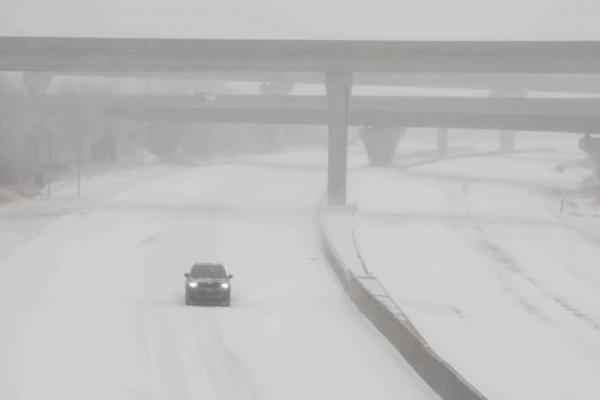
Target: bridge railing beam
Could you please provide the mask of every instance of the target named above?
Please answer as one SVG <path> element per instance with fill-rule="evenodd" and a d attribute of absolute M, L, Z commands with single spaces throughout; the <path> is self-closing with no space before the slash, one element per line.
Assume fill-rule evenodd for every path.
<path fill-rule="evenodd" d="M 352 73 L 348 72 L 327 72 L 325 78 L 327 94 L 328 114 L 328 168 L 327 191 L 327 201 L 329 206 L 340 205 L 344 205 L 346 201 L 347 148 L 348 142 L 348 109 L 352 86 Z"/>

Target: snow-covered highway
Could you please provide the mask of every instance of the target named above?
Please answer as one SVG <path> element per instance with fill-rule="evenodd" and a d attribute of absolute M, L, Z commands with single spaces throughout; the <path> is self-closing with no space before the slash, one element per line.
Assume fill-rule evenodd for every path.
<path fill-rule="evenodd" d="M 399 170 L 359 170 L 351 175 L 349 200 L 358 207 L 354 227 L 359 250 L 370 270 L 381 280 L 400 306 L 436 351 L 486 395 L 493 399 L 591 399 L 600 398 L 600 277 L 600 250 L 597 191 L 594 187 L 591 168 L 585 168 L 585 156 L 572 136 L 533 134 L 518 137 L 518 142 L 523 151 L 510 154 L 483 154 L 439 160 L 432 158 L 414 162 L 400 158 Z M 454 143 L 477 150 L 472 136 L 461 143 L 455 136 Z"/>
<path fill-rule="evenodd" d="M 70 198 L 41 199 L 5 206 L 1 214 L 3 248 L 0 268 L 0 399 L 108 399 L 433 399 L 437 398 L 378 332 L 355 310 L 321 256 L 314 229 L 313 215 L 324 188 L 324 171 L 317 168 L 274 168 L 236 163 L 192 168 L 172 168 L 135 176 L 127 183 L 127 174 L 120 175 L 121 185 L 110 185 L 110 175 L 102 178 L 112 193 L 88 183 L 82 201 Z M 232 308 L 184 307 L 182 274 L 197 260 L 221 260 L 233 275 Z"/>
<path fill-rule="evenodd" d="M 437 398 L 408 365 L 352 305 L 322 257 L 316 237 L 314 215 L 325 186 L 325 153 L 290 152 L 268 156 L 250 156 L 212 165 L 193 167 L 160 167 L 108 174 L 86 181 L 83 198 L 75 198 L 71 187 L 57 188 L 56 196 L 6 205 L 0 208 L 0 399 L 130 399 L 203 398 L 226 399 Z M 348 198 L 357 211 L 354 221 L 355 238 L 365 262 L 436 351 L 490 399 L 589 399 L 600 395 L 596 372 L 599 368 L 600 278 L 596 264 L 600 256 L 596 196 L 587 183 L 591 174 L 570 136 L 534 136 L 519 139 L 524 151 L 505 155 L 493 154 L 470 136 L 455 145 L 455 153 L 476 151 L 480 155 L 434 160 L 421 140 L 402 142 L 396 169 L 351 169 Z M 232 308 L 184 307 L 182 274 L 198 260 L 221 260 L 234 275 Z M 365 166 L 365 155 L 359 147 L 351 148 L 350 167 Z"/>

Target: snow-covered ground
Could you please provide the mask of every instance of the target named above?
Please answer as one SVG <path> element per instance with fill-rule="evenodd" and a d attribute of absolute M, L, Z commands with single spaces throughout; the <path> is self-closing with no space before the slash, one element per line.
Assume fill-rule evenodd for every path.
<path fill-rule="evenodd" d="M 600 229 L 598 193 L 589 189 L 591 170 L 585 167 L 585 154 L 576 148 L 576 136 L 532 134 L 518 138 L 519 151 L 508 155 L 490 154 L 469 157 L 463 154 L 494 150 L 484 141 L 473 143 L 472 138 L 450 139 L 459 155 L 440 162 L 427 153 L 428 144 L 419 139 L 402 141 L 396 169 L 358 169 L 351 172 L 349 201 L 358 208 L 353 222 L 357 245 L 368 267 L 384 284 L 396 301 L 434 349 L 490 399 L 600 399 Z"/>
<path fill-rule="evenodd" d="M 239 162 L 188 168 L 162 167 L 108 174 L 85 182 L 82 198 L 75 197 L 70 187 L 57 188 L 53 197 L 0 206 L 0 399 L 111 399 L 432 399 L 436 398 L 400 356 L 351 304 L 323 259 L 316 239 L 313 215 L 324 190 L 324 154 L 289 154 L 270 158 L 251 157 Z M 197 260 L 221 260 L 234 275 L 232 308 L 184 307 L 182 274 Z"/>

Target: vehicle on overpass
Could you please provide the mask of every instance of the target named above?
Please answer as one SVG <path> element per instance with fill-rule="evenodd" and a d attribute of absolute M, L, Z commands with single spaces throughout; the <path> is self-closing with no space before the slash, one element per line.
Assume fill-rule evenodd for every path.
<path fill-rule="evenodd" d="M 185 305 L 211 305 L 230 306 L 231 294 L 231 286 L 230 281 L 233 277 L 233 275 L 228 274 L 222 264 L 214 263 L 195 263 L 192 267 L 190 272 L 184 274 L 185 280 Z"/>

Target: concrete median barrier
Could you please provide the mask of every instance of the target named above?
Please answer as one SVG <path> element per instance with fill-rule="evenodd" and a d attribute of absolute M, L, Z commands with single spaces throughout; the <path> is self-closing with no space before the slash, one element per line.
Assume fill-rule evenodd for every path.
<path fill-rule="evenodd" d="M 358 274 L 358 269 L 347 265 L 344 259 L 329 235 L 324 222 L 324 216 L 328 210 L 322 209 L 318 216 L 318 224 L 322 249 L 329 263 L 351 300 L 361 312 L 389 341 L 407 361 L 428 385 L 444 400 L 482 400 L 487 399 L 433 350 L 415 328 L 375 276 L 369 274 L 365 275 Z"/>

